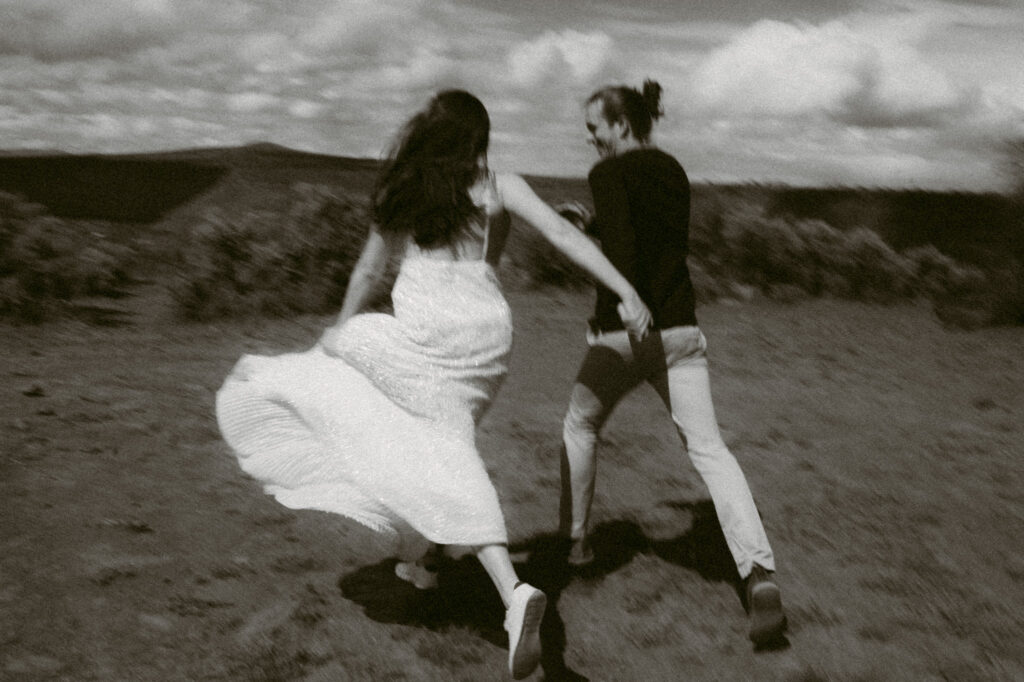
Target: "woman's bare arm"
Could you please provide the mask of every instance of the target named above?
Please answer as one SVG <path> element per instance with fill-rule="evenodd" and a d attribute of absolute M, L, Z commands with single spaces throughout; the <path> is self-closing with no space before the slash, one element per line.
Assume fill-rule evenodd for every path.
<path fill-rule="evenodd" d="M 618 295 L 622 302 L 620 313 L 628 330 L 641 338 L 653 322 L 651 314 L 630 282 L 617 270 L 596 245 L 540 198 L 520 176 L 513 174 L 499 174 L 497 178 L 498 190 L 505 207 L 532 225 L 556 248 L 587 271 L 599 281 Z"/>
<path fill-rule="evenodd" d="M 337 322 L 339 326 L 351 317 L 359 312 L 372 300 L 385 276 L 389 258 L 395 250 L 395 246 L 379 232 L 377 228 L 373 227 L 350 276 L 343 304 Z"/>

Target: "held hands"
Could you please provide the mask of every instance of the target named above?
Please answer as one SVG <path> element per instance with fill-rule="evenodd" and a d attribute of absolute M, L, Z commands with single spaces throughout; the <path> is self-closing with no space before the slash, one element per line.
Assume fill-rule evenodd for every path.
<path fill-rule="evenodd" d="M 554 206 L 555 210 L 559 215 L 567 220 L 582 232 L 589 234 L 593 220 L 593 214 L 585 205 L 578 201 L 567 201 Z"/>
<path fill-rule="evenodd" d="M 653 325 L 653 320 L 651 312 L 638 295 L 635 293 L 618 304 L 617 311 L 628 333 L 641 341 Z"/>

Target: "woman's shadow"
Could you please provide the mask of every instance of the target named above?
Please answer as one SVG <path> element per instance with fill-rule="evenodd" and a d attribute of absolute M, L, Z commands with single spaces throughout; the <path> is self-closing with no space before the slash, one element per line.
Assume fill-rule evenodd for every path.
<path fill-rule="evenodd" d="M 598 524 L 590 534 L 594 560 L 585 567 L 577 568 L 567 564 L 568 542 L 554 534 L 540 535 L 509 547 L 514 557 L 526 557 L 515 564 L 520 578 L 545 591 L 549 604 L 541 627 L 543 654 L 541 664 L 546 680 L 587 680 L 565 665 L 566 632 L 557 607 L 562 591 L 574 580 L 594 581 L 609 575 L 628 563 L 638 554 L 647 553 L 696 572 L 707 581 L 731 583 L 745 608 L 745 592 L 710 499 L 696 502 L 668 502 L 661 505 L 688 513 L 693 521 L 681 535 L 667 539 L 650 539 L 637 524 L 631 521 L 614 521 Z M 443 564 L 437 589 L 419 590 L 394 576 L 394 560 L 387 560 L 357 570 L 341 578 L 338 585 L 345 597 L 362 606 L 367 616 L 379 622 L 412 625 L 438 631 L 454 626 L 471 629 L 496 646 L 507 648 L 507 634 L 503 628 L 504 607 L 490 580 L 477 560 L 471 556 Z"/>

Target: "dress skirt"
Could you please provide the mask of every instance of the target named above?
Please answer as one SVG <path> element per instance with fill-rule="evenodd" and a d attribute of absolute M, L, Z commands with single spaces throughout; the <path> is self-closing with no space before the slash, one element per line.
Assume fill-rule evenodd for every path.
<path fill-rule="evenodd" d="M 492 267 L 484 261 L 451 261 L 409 256 L 402 264 L 392 292 L 394 314 L 370 313 L 353 316 L 345 324 L 328 329 L 318 343 L 308 351 L 274 356 L 243 355 L 217 393 L 216 411 L 219 428 L 242 468 L 282 504 L 292 509 L 312 509 L 344 515 L 411 548 L 433 543 L 475 546 L 508 542 L 497 494 L 475 446 L 475 429 L 506 374 L 512 336 L 511 315 Z"/>

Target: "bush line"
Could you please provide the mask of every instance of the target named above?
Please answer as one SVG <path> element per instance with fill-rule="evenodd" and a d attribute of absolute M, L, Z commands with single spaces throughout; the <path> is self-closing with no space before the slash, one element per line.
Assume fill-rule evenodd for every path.
<path fill-rule="evenodd" d="M 753 191 L 745 199 L 728 190 L 710 193 L 705 189 L 692 214 L 689 263 L 699 302 L 760 295 L 781 301 L 823 296 L 882 304 L 919 298 L 929 299 L 943 322 L 963 327 L 1024 323 L 1024 265 L 1016 255 L 994 254 L 968 263 L 952 257 L 930 243 L 896 251 L 873 229 L 862 227 L 837 228 L 822 220 L 769 214 L 764 197 Z M 230 212 L 210 208 L 190 230 L 174 254 L 165 254 L 176 266 L 169 288 L 178 314 L 185 319 L 202 320 L 257 315 L 325 314 L 339 309 L 348 279 L 372 222 L 364 199 L 324 185 L 299 183 L 290 187 L 287 212 Z M 75 297 L 112 295 L 130 281 L 132 269 L 140 262 L 139 249 L 96 237 L 74 222 L 46 215 L 42 208 L 13 195 L 0 193 L 0 316 L 32 321 L 45 319 Z M 500 269 L 503 279 L 517 286 L 579 287 L 589 285 L 588 277 L 532 230 L 516 221 Z M 387 306 L 386 294 L 377 305 Z"/>

